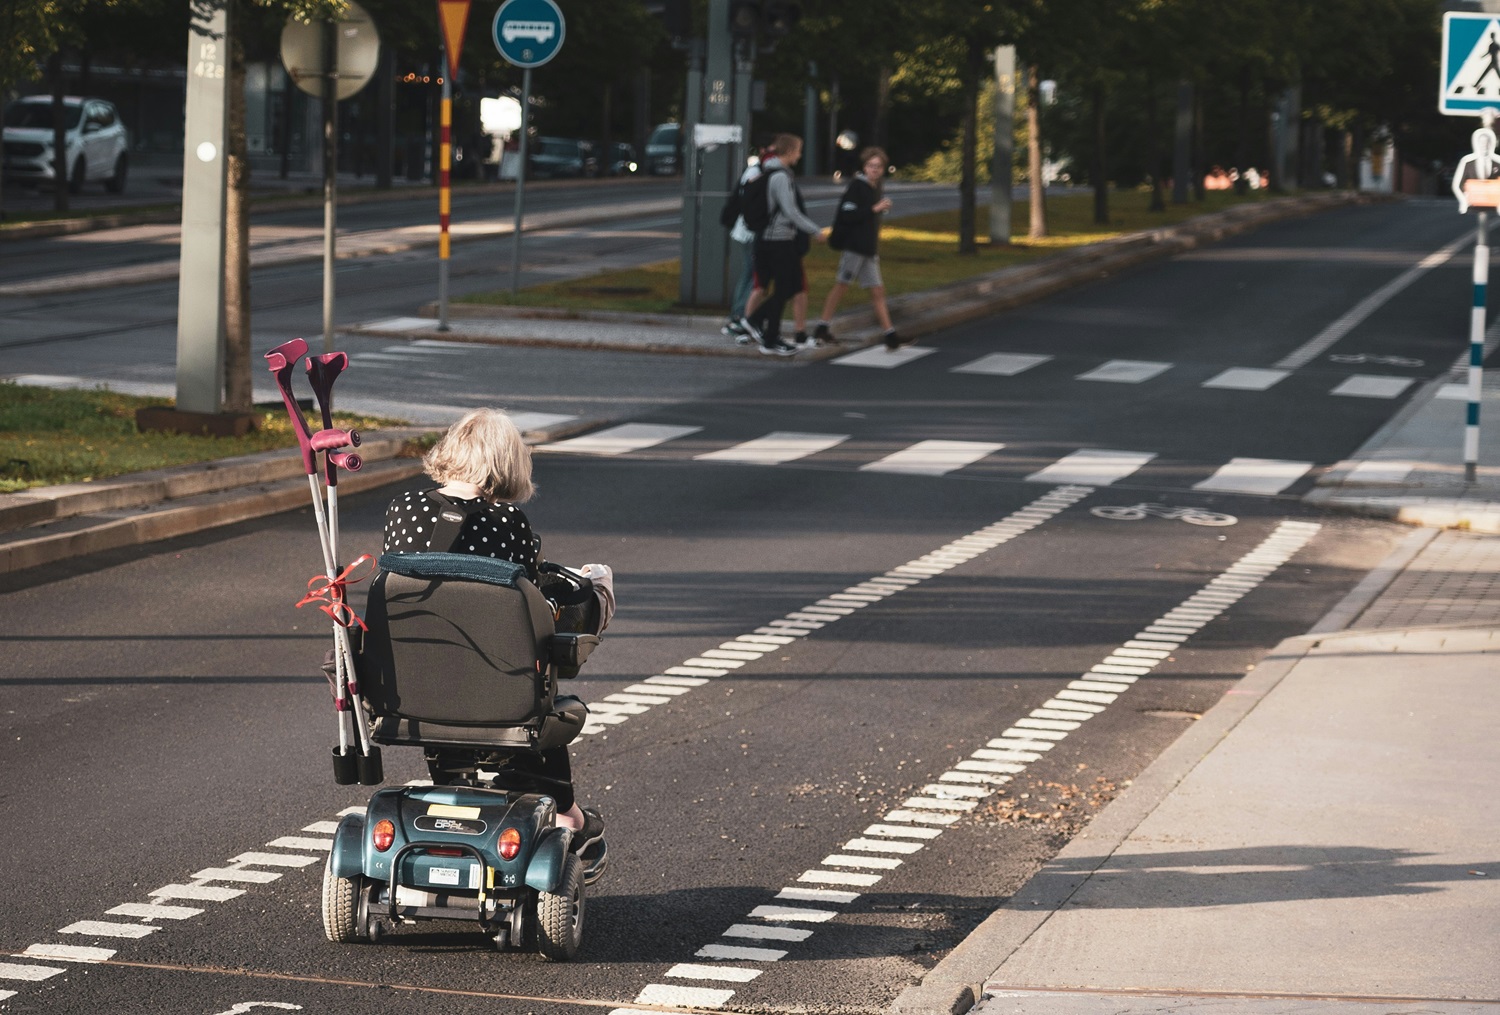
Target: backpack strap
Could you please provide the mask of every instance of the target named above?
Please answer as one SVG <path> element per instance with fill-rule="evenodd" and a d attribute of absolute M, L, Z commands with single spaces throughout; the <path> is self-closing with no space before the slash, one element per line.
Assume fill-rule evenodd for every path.
<path fill-rule="evenodd" d="M 424 491 L 425 496 L 436 505 L 438 521 L 425 548 L 427 552 L 451 552 L 471 511 L 435 489 Z"/>

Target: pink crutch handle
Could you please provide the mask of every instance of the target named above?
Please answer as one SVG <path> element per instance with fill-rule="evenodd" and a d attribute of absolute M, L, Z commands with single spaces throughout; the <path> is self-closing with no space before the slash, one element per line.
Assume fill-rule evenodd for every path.
<path fill-rule="evenodd" d="M 359 471 L 363 463 L 361 456 L 353 452 L 329 452 L 328 457 L 329 462 L 332 466 L 352 472 Z"/>
<path fill-rule="evenodd" d="M 333 451 L 346 447 L 358 447 L 362 440 L 358 431 L 333 428 L 321 430 L 311 436 L 310 443 L 314 451 Z"/>
<path fill-rule="evenodd" d="M 295 338 L 269 351 L 265 356 L 277 385 L 297 437 L 306 473 L 312 476 L 317 470 L 316 453 L 311 444 L 311 431 L 292 391 L 291 378 L 296 364 L 307 352 L 307 344 L 302 338 Z"/>

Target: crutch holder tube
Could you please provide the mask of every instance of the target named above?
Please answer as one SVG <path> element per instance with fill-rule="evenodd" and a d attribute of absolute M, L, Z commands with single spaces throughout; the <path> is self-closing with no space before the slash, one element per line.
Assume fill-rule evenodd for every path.
<path fill-rule="evenodd" d="M 335 782 L 339 785 L 351 785 L 360 783 L 358 764 L 359 757 L 352 749 L 335 746 L 332 750 L 332 758 Z"/>
<path fill-rule="evenodd" d="M 358 780 L 360 784 L 370 786 L 383 784 L 383 765 L 380 746 L 369 745 L 365 753 L 357 756 L 357 764 Z"/>

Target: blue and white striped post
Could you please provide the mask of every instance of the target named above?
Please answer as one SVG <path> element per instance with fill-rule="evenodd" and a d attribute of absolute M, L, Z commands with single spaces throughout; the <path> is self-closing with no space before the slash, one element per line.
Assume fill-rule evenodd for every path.
<path fill-rule="evenodd" d="M 1468 371 L 1468 402 L 1464 442 L 1465 482 L 1470 485 L 1476 482 L 1479 453 L 1479 432 L 1486 322 L 1486 292 L 1489 267 L 1489 246 L 1487 240 L 1488 212 L 1479 209 L 1473 270 L 1473 302 L 1470 327 L 1470 351 Z"/>
<path fill-rule="evenodd" d="M 1471 135 L 1472 153 L 1461 159 L 1454 175 L 1452 189 L 1458 200 L 1460 214 L 1474 208 L 1477 212 L 1476 246 L 1473 267 L 1473 298 L 1471 314 L 1467 412 L 1464 440 L 1465 483 L 1476 483 L 1479 452 L 1479 428 L 1486 318 L 1486 292 L 1489 268 L 1488 208 L 1500 206 L 1500 196 L 1495 191 L 1496 177 L 1500 175 L 1500 143 L 1493 126 L 1500 120 L 1500 109 L 1487 107 L 1479 111 L 1482 126 Z"/>

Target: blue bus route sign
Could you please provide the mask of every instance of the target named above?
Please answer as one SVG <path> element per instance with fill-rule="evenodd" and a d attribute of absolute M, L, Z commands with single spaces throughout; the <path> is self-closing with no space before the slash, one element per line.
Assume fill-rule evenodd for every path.
<path fill-rule="evenodd" d="M 562 47 L 565 34 L 565 21 L 562 12 L 554 0 L 506 0 L 496 13 L 492 27 L 492 34 L 497 50 L 503 58 L 513 65 L 522 68 L 533 68 L 548 63 Z"/>

